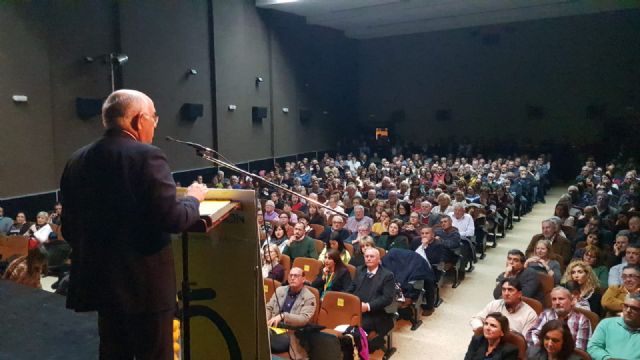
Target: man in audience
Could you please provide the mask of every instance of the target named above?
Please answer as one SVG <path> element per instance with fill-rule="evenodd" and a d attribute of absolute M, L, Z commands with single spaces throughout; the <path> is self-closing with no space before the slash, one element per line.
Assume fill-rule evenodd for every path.
<path fill-rule="evenodd" d="M 623 284 L 619 285 L 609 286 L 608 288 L 602 297 L 601 301 L 602 305 L 610 316 L 618 316 L 622 311 L 626 294 L 636 294 L 640 292 L 640 266 L 636 265 L 628 265 L 623 268 L 622 278 Z"/>
<path fill-rule="evenodd" d="M 56 225 L 60 225 L 61 216 L 62 212 L 62 203 L 57 201 L 54 205 L 54 209 L 52 213 L 49 216 L 49 223 Z"/>
<path fill-rule="evenodd" d="M 4 235 L 8 233 L 10 228 L 13 224 L 13 219 L 9 217 L 5 217 L 4 214 L 4 210 L 1 206 L 0 209 L 0 235 Z"/>
<path fill-rule="evenodd" d="M 101 359 L 173 359 L 172 325 L 175 314 L 176 295 L 174 266 L 170 234 L 184 231 L 199 220 L 199 201 L 203 200 L 207 190 L 204 185 L 194 184 L 187 189 L 187 197 L 176 198 L 176 188 L 165 154 L 152 144 L 158 119 L 153 101 L 140 91 L 121 89 L 109 95 L 102 106 L 102 120 L 106 131 L 101 138 L 75 152 L 65 166 L 60 185 L 65 203 L 65 210 L 62 215 L 62 230 L 64 238 L 72 248 L 70 279 L 66 307 L 82 312 L 97 310 Z"/>
<path fill-rule="evenodd" d="M 361 205 L 356 205 L 354 208 L 354 216 L 348 217 L 346 225 L 346 229 L 352 233 L 356 233 L 360 225 L 364 225 L 370 228 L 373 224 L 373 220 L 369 217 L 365 215 L 365 208 Z"/>
<path fill-rule="evenodd" d="M 530 329 L 526 335 L 526 339 L 529 346 L 536 346 L 540 344 L 540 340 L 538 336 L 544 324 L 551 320 L 559 319 L 565 322 L 568 326 L 575 341 L 575 347 L 586 351 L 587 343 L 591 335 L 591 325 L 589 319 L 581 313 L 574 311 L 576 301 L 569 290 L 561 286 L 556 286 L 551 292 L 552 308 L 544 310 L 538 317 L 535 323 Z"/>
<path fill-rule="evenodd" d="M 430 226 L 428 227 L 433 227 L 440 223 L 440 214 L 436 214 L 431 212 L 433 207 L 432 203 L 426 200 L 421 202 L 420 212 L 419 212 L 421 223 Z"/>
<path fill-rule="evenodd" d="M 609 271 L 608 286 L 620 285 L 624 282 L 622 280 L 622 276 L 623 268 L 627 265 L 640 265 L 640 242 L 635 242 L 637 243 L 632 243 L 627 246 L 625 252 L 625 257 L 622 263 L 618 265 L 612 267 Z"/>
<path fill-rule="evenodd" d="M 527 256 L 531 256 L 538 241 L 542 239 L 550 240 L 552 245 L 552 250 L 561 256 L 566 264 L 568 264 L 572 256 L 571 245 L 570 241 L 558 233 L 560 229 L 554 221 L 549 219 L 542 221 L 542 233 L 533 236 L 527 248 L 526 252 Z"/>
<path fill-rule="evenodd" d="M 521 250 L 513 249 L 508 252 L 507 257 L 506 267 L 505 271 L 498 276 L 496 280 L 497 284 L 493 292 L 494 299 L 499 299 L 502 294 L 502 289 L 500 285 L 503 279 L 508 278 L 517 278 L 521 284 L 522 294 L 527 297 L 533 298 L 543 303 L 544 297 L 540 287 L 540 283 L 538 273 L 533 269 L 528 267 L 524 268 L 525 257 Z"/>
<path fill-rule="evenodd" d="M 519 280 L 515 277 L 503 278 L 499 285 L 501 289 L 502 297 L 488 303 L 483 310 L 482 310 L 472 318 L 470 323 L 473 330 L 476 335 L 481 335 L 485 317 L 490 313 L 495 312 L 499 312 L 506 316 L 509 320 L 509 328 L 518 332 L 524 336 L 533 325 L 537 319 L 537 314 L 528 304 L 522 301 L 522 286 Z"/>
<path fill-rule="evenodd" d="M 621 317 L 614 317 L 601 320 L 588 343 L 587 351 L 593 360 L 618 359 L 636 359 L 640 358 L 640 294 L 636 293 L 627 295 L 624 301 L 623 308 L 623 313 Z"/>
<path fill-rule="evenodd" d="M 294 227 L 294 235 L 288 238 L 288 245 L 283 252 L 283 253 L 291 258 L 291 262 L 293 263 L 293 260 L 298 257 L 304 257 L 317 259 L 318 255 L 315 246 L 315 241 L 310 237 L 306 235 L 305 229 L 305 225 L 302 223 L 297 223 Z"/>
<path fill-rule="evenodd" d="M 301 268 L 295 267 L 290 270 L 288 278 L 288 285 L 276 288 L 274 293 L 266 306 L 267 327 L 277 327 L 281 324 L 294 327 L 302 327 L 308 324 L 315 312 L 318 305 L 316 299 L 312 292 L 304 286 L 305 277 L 304 272 Z M 288 336 L 272 336 L 272 351 L 277 352 L 289 352 L 293 359 L 307 359 L 308 356 L 305 350 L 301 345 L 293 330 L 288 330 Z"/>
<path fill-rule="evenodd" d="M 343 241 L 346 243 L 354 244 L 359 244 L 365 238 L 371 236 L 371 228 L 365 225 L 359 225 L 357 231 L 357 232 L 351 234 L 348 238 Z"/>
<path fill-rule="evenodd" d="M 445 249 L 442 260 L 446 263 L 455 263 L 457 260 L 457 255 L 455 254 L 455 250 L 460 248 L 461 244 L 460 234 L 457 229 L 453 227 L 451 217 L 447 215 L 441 215 L 440 223 L 440 227 L 435 229 L 436 240 L 443 245 Z"/>
<path fill-rule="evenodd" d="M 318 238 L 326 243 L 327 243 L 332 232 L 336 232 L 340 235 L 340 239 L 343 241 L 350 237 L 350 231 L 344 228 L 345 222 L 344 218 L 339 215 L 331 213 L 329 217 L 331 220 L 331 226 L 327 226 Z"/>
<path fill-rule="evenodd" d="M 385 311 L 385 307 L 389 305 L 394 301 L 395 287 L 395 282 L 393 273 L 380 266 L 380 254 L 378 250 L 374 248 L 367 248 L 364 252 L 365 266 L 358 268 L 353 282 L 348 292 L 352 293 L 360 298 L 362 311 L 362 327 L 368 333 L 374 331 L 376 336 L 369 340 L 369 351 L 370 353 L 384 346 L 384 337 L 393 327 L 393 316 Z"/>
<path fill-rule="evenodd" d="M 473 219 L 470 215 L 465 212 L 465 206 L 461 203 L 457 203 L 451 207 L 453 207 L 453 213 L 449 214 L 451 218 L 453 226 L 457 229 L 461 236 L 470 239 L 474 236 L 475 232 L 475 228 Z"/>
<path fill-rule="evenodd" d="M 606 261 L 606 266 L 609 268 L 622 263 L 625 259 L 626 249 L 629 244 L 629 230 L 620 230 L 617 234 L 615 240 L 612 251 L 607 254 Z"/>

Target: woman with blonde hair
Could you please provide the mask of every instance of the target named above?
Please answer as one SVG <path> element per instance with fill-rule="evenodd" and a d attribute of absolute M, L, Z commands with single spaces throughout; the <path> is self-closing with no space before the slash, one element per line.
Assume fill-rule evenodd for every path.
<path fill-rule="evenodd" d="M 554 254 L 553 252 L 550 240 L 542 239 L 537 242 L 532 255 L 525 262 L 524 266 L 532 268 L 537 271 L 543 273 L 553 276 L 555 285 L 558 285 L 562 276 L 561 268 L 559 262 L 550 258 Z"/>
<path fill-rule="evenodd" d="M 561 283 L 565 284 L 570 281 L 576 281 L 580 287 L 580 297 L 576 306 L 585 308 L 601 316 L 602 311 L 601 300 L 602 294 L 598 286 L 599 282 L 597 277 L 591 267 L 585 262 L 581 260 L 573 260 L 567 267 Z"/>
<path fill-rule="evenodd" d="M 267 251 L 264 252 L 262 264 L 262 274 L 264 279 L 269 278 L 273 279 L 280 282 L 284 280 L 285 269 L 279 262 L 281 254 L 279 247 L 275 244 L 270 244 Z"/>

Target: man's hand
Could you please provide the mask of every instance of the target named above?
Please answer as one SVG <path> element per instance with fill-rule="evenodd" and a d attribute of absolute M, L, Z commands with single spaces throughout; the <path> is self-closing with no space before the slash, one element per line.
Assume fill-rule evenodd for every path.
<path fill-rule="evenodd" d="M 369 311 L 369 307 L 367 303 L 362 302 L 361 305 L 361 312 L 364 313 Z"/>
<path fill-rule="evenodd" d="M 505 277 L 509 277 L 511 274 L 513 270 L 513 267 L 509 265 L 508 265 L 505 270 L 505 274 L 504 272 Z"/>
<path fill-rule="evenodd" d="M 282 318 L 280 314 L 273 317 L 267 321 L 267 325 L 270 327 L 277 327 L 277 326 L 282 320 Z"/>
<path fill-rule="evenodd" d="M 194 182 L 194 183 L 187 188 L 187 196 L 191 196 L 196 198 L 199 202 L 203 201 L 207 192 L 207 188 L 206 185 Z"/>

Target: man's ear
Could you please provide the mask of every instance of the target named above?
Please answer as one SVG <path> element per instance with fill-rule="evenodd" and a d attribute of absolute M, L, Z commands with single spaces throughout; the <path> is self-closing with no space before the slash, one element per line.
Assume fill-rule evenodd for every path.
<path fill-rule="evenodd" d="M 142 113 L 137 113 L 139 114 L 134 115 L 131 120 L 131 127 L 136 131 L 140 131 L 142 127 Z"/>

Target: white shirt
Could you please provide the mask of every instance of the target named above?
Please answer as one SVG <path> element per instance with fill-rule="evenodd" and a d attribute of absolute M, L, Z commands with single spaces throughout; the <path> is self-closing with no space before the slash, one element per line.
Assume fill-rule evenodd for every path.
<path fill-rule="evenodd" d="M 465 213 L 461 219 L 456 218 L 453 213 L 447 214 L 451 217 L 452 221 L 452 225 L 457 228 L 461 236 L 468 237 L 473 237 L 475 233 L 475 228 L 473 219 L 470 214 Z"/>

